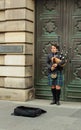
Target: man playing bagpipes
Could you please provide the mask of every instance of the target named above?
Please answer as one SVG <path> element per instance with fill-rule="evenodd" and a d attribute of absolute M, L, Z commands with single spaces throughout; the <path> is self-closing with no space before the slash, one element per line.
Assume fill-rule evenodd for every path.
<path fill-rule="evenodd" d="M 52 93 L 53 97 L 53 102 L 52 100 L 51 104 L 55 104 L 60 105 L 60 100 L 61 88 L 63 85 L 63 67 L 65 66 L 66 62 L 66 60 L 63 54 L 61 54 L 59 50 L 59 46 L 56 44 L 55 44 L 51 46 L 51 52 L 52 53 L 48 54 L 47 59 L 48 75 L 48 83 L 51 88 Z"/>

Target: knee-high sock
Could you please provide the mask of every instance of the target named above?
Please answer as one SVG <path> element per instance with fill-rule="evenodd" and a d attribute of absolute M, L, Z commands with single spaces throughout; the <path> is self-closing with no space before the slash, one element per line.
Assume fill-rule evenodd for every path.
<path fill-rule="evenodd" d="M 52 89 L 51 89 L 53 97 L 53 101 L 56 101 L 56 88 Z"/>
<path fill-rule="evenodd" d="M 59 101 L 60 99 L 61 89 L 56 89 L 56 100 Z"/>

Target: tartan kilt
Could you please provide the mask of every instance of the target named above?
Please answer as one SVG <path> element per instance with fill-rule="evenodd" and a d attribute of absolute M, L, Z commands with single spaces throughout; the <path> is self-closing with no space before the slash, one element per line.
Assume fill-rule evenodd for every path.
<path fill-rule="evenodd" d="M 62 87 L 63 85 L 63 72 L 61 71 L 57 71 L 57 78 L 53 79 L 52 77 L 51 79 L 51 74 L 52 73 L 48 74 L 48 85 L 50 86 L 54 85 L 54 86 L 58 85 Z"/>

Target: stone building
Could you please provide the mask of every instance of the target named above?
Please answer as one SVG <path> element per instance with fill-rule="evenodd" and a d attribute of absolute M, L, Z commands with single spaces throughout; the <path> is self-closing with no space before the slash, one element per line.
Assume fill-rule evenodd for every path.
<path fill-rule="evenodd" d="M 0 99 L 9 100 L 16 100 L 25 101 L 34 98 L 34 92 L 33 77 L 34 71 L 33 73 L 34 63 L 34 21 L 34 1 L 30 0 L 0 0 Z"/>
<path fill-rule="evenodd" d="M 61 49 L 64 53 L 68 51 L 68 61 L 66 66 L 64 69 L 64 86 L 62 87 L 62 91 L 61 100 L 80 101 L 81 101 L 81 0 L 0 0 L 0 99 L 2 100 L 6 100 L 25 101 L 35 99 L 33 98 L 51 99 L 51 94 L 49 86 L 47 84 L 47 75 L 46 58 L 49 48 L 53 41 L 56 43 L 58 43 Z"/>

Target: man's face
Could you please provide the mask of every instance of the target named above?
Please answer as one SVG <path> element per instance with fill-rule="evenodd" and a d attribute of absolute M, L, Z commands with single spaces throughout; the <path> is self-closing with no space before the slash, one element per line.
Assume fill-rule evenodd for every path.
<path fill-rule="evenodd" d="M 55 46 L 51 46 L 51 51 L 52 53 L 56 53 L 57 52 L 57 48 Z"/>

